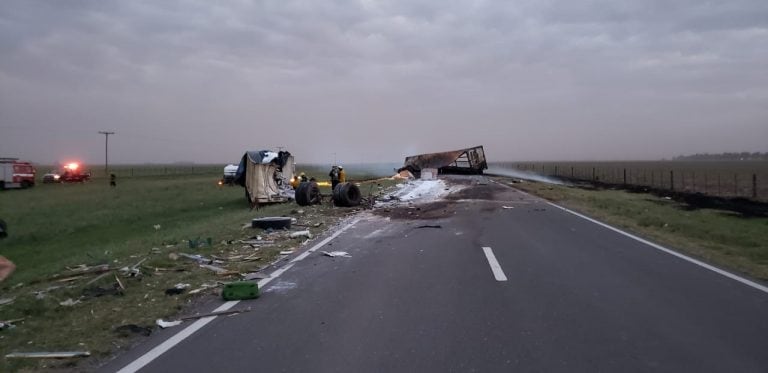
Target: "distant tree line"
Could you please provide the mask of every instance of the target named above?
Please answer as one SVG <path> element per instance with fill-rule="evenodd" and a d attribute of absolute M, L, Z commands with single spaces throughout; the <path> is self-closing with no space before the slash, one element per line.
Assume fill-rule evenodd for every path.
<path fill-rule="evenodd" d="M 673 160 L 686 161 L 764 161 L 768 160 L 768 152 L 764 153 L 758 152 L 749 153 L 751 152 L 728 152 L 726 153 L 711 154 L 707 153 L 688 155 L 681 155 L 673 158 Z"/>

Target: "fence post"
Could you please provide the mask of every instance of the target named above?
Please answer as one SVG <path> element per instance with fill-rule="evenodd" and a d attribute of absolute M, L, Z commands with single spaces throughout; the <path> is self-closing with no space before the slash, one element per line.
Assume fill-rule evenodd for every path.
<path fill-rule="evenodd" d="M 623 170 L 623 183 L 626 188 L 627 182 L 627 171 L 625 167 Z"/>
<path fill-rule="evenodd" d="M 721 196 L 721 176 L 718 172 L 717 177 L 717 196 Z"/>
<path fill-rule="evenodd" d="M 734 174 L 734 196 L 738 196 L 739 189 L 738 186 L 738 174 Z"/>
<path fill-rule="evenodd" d="M 755 199 L 757 199 L 757 176 L 758 175 L 754 174 L 752 176 L 752 197 Z"/>
<path fill-rule="evenodd" d="M 674 175 L 672 170 L 670 170 L 670 190 L 674 191 Z"/>
<path fill-rule="evenodd" d="M 575 167 L 571 166 L 571 178 L 574 178 L 574 168 Z"/>
<path fill-rule="evenodd" d="M 706 195 L 708 193 L 707 188 L 708 184 L 708 180 L 707 173 L 705 173 L 704 176 L 704 194 Z"/>
<path fill-rule="evenodd" d="M 693 180 L 692 181 L 692 192 L 695 193 L 696 193 L 696 174 L 694 170 L 692 173 Z"/>

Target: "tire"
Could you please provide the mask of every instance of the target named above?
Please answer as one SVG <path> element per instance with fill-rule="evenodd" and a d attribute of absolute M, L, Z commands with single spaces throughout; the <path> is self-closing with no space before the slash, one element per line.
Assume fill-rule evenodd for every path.
<path fill-rule="evenodd" d="M 352 183 L 348 182 L 337 185 L 337 188 L 334 189 L 334 203 L 338 206 L 347 207 L 351 207 L 358 206 L 362 200 L 362 196 L 360 191 L 358 187 Z"/>
<path fill-rule="evenodd" d="M 341 201 L 341 193 L 342 185 L 344 184 L 337 184 L 336 188 L 333 188 L 332 193 L 332 199 L 336 205 L 337 204 Z"/>
<path fill-rule="evenodd" d="M 301 182 L 295 192 L 295 199 L 298 205 L 302 206 L 306 206 L 319 203 L 320 199 L 320 192 L 316 182 Z"/>
<path fill-rule="evenodd" d="M 31 182 L 25 180 L 21 182 L 21 187 L 22 189 L 26 189 L 32 186 Z"/>
<path fill-rule="evenodd" d="M 252 228 L 273 229 L 290 229 L 292 221 L 290 217 L 266 217 L 262 218 L 252 219 Z"/>

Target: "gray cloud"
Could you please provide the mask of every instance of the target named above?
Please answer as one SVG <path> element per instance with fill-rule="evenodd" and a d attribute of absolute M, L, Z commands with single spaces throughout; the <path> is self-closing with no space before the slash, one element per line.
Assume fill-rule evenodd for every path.
<path fill-rule="evenodd" d="M 696 1 L 512 1 L 414 1 L 392 2 L 236 1 L 220 3 L 181 0 L 156 2 L 52 1 L 3 1 L 0 10 L 0 153 L 45 162 L 73 156 L 99 163 L 103 155 L 103 139 L 96 130 L 116 130 L 111 158 L 119 162 L 232 161 L 248 149 L 286 146 L 303 161 L 329 162 L 334 151 L 342 161 L 397 161 L 409 153 L 484 144 L 490 157 L 500 160 L 562 159 L 654 159 L 683 153 L 748 150 L 764 152 L 768 137 L 768 3 L 761 1 L 700 2 Z"/>

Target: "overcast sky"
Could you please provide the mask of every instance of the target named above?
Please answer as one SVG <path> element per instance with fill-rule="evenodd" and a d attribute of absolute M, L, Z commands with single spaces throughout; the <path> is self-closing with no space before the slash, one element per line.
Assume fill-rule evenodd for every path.
<path fill-rule="evenodd" d="M 200 163 L 237 161 L 244 151 L 285 146 L 299 162 L 332 162 L 334 155 L 344 163 L 402 161 L 405 155 L 483 145 L 490 160 L 604 160 L 657 159 L 695 152 L 768 151 L 768 0 L 510 1 L 435 0 L 431 1 L 209 1 L 1 0 L 0 5 L 0 154 L 48 164 L 70 157 L 104 164 L 104 136 L 97 131 L 116 131 L 110 138 L 110 163 L 194 161 Z"/>

